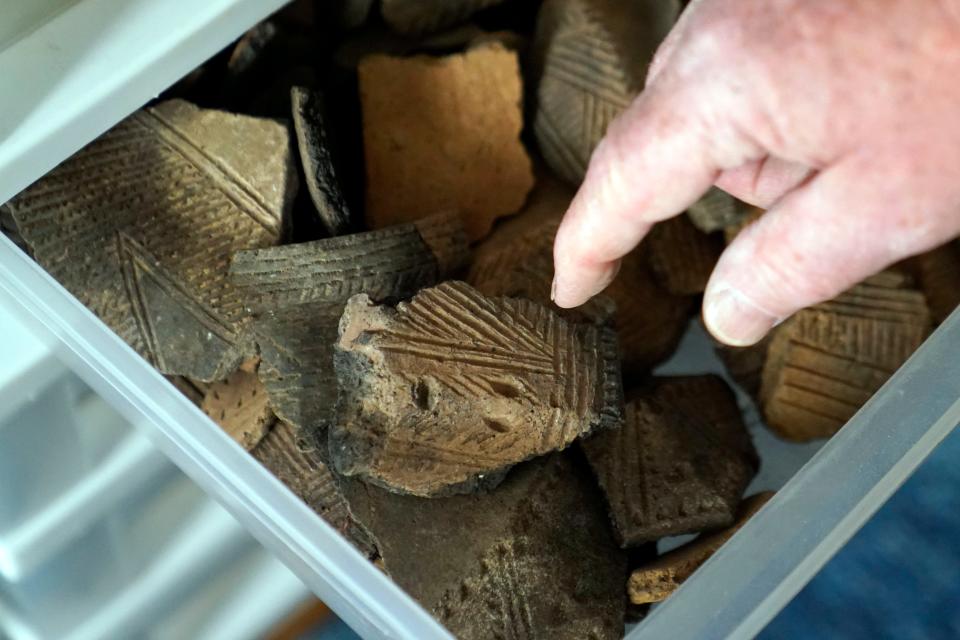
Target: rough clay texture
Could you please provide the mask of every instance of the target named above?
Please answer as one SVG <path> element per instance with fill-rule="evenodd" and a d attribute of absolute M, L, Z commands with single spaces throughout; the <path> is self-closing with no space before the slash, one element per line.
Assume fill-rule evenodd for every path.
<path fill-rule="evenodd" d="M 762 374 L 760 405 L 766 424 L 783 438 L 799 441 L 828 437 L 840 429 L 920 345 L 931 330 L 931 318 L 923 294 L 911 288 L 911 279 L 900 272 L 887 271 L 870 278 L 836 298 L 800 312 L 778 327 L 771 340 Z"/>
<path fill-rule="evenodd" d="M 659 283 L 649 263 L 645 244 L 624 258 L 618 277 L 603 293 L 581 307 L 571 310 L 556 310 L 569 321 L 613 325 L 617 330 L 623 370 L 628 373 L 644 373 L 671 355 L 687 326 L 695 301 L 692 297 L 672 295 Z M 557 181 L 543 178 L 533 192 L 523 213 L 501 224 L 485 241 L 479 244 L 467 280 L 485 295 L 527 298 L 552 307 L 550 292 L 553 275 L 553 240 L 561 218 L 572 196 L 572 190 Z"/>
<path fill-rule="evenodd" d="M 704 196 L 687 210 L 687 214 L 690 220 L 697 228 L 706 233 L 710 233 L 741 224 L 750 213 L 753 207 L 738 200 L 724 191 L 716 187 L 711 187 Z"/>
<path fill-rule="evenodd" d="M 934 322 L 938 324 L 944 321 L 960 304 L 960 241 L 955 240 L 938 248 L 915 257 L 910 262 L 921 289 L 926 297 Z"/>
<path fill-rule="evenodd" d="M 351 227 L 351 215 L 340 186 L 329 150 L 323 112 L 323 96 L 318 92 L 295 86 L 291 91 L 291 101 L 293 121 L 299 153 L 304 173 L 306 185 L 320 220 L 329 235 L 337 236 L 349 231 Z"/>
<path fill-rule="evenodd" d="M 719 380 L 701 381 L 705 394 L 698 398 L 685 381 L 661 381 L 654 389 L 639 396 L 627 405 L 625 424 L 621 429 L 606 431 L 582 441 L 581 445 L 605 493 L 618 539 L 623 546 L 635 546 L 664 537 L 724 527 L 731 523 L 742 493 L 757 469 L 757 458 L 729 389 L 722 395 L 706 389 L 717 384 Z"/>
<path fill-rule="evenodd" d="M 709 236 L 698 229 L 685 216 L 677 216 L 654 225 L 644 243 L 646 257 L 659 283 L 672 294 L 679 296 L 697 295 L 703 292 L 723 249 L 722 237 Z"/>
<path fill-rule="evenodd" d="M 350 517 L 341 489 L 335 477 L 317 455 L 316 451 L 310 444 L 298 439 L 294 427 L 278 420 L 252 451 L 253 456 L 311 508 L 368 556 L 373 557 L 375 548 L 364 530 L 357 527 Z"/>
<path fill-rule="evenodd" d="M 763 492 L 745 499 L 738 509 L 736 523 L 722 531 L 702 536 L 662 556 L 649 564 L 635 570 L 631 574 L 628 584 L 628 592 L 631 604 L 640 605 L 663 601 L 670 595 L 711 556 L 728 540 L 773 496 L 773 492 Z"/>
<path fill-rule="evenodd" d="M 338 473 L 360 477 L 393 490 L 423 496 L 462 493 L 495 486 L 510 467 L 523 460 L 563 448 L 592 430 L 618 426 L 622 418 L 622 390 L 614 333 L 601 327 L 569 324 L 543 306 L 525 299 L 487 298 L 465 283 L 452 281 L 421 292 L 396 308 L 374 306 L 366 296 L 353 297 L 344 309 L 335 361 L 340 390 L 335 424 L 330 431 L 330 452 Z"/>
<path fill-rule="evenodd" d="M 267 394 L 255 371 L 248 368 L 239 368 L 224 380 L 213 383 L 209 386 L 201 404 L 201 409 L 216 422 L 236 441 L 247 450 L 254 448 L 268 431 L 274 420 L 273 413 L 270 408 Z"/>
<path fill-rule="evenodd" d="M 326 433 L 338 392 L 333 368 L 333 346 L 337 339 L 337 327 L 346 300 L 353 295 L 364 292 L 379 301 L 405 299 L 463 265 L 468 256 L 465 233 L 457 216 L 441 213 L 419 221 L 376 231 L 237 254 L 229 270 L 233 282 L 245 295 L 245 302 L 256 317 L 254 328 L 262 359 L 259 375 L 268 392 L 275 413 L 322 446 L 322 457 L 326 458 Z"/>
<path fill-rule="evenodd" d="M 403 59 L 376 54 L 363 59 L 358 68 L 363 118 L 365 159 L 367 171 L 366 224 L 374 229 L 415 219 L 430 211 L 451 210 L 459 212 L 471 241 L 487 235 L 495 218 L 519 211 L 533 184 L 532 164 L 519 138 L 522 125 L 522 91 L 517 54 L 496 43 L 489 43 L 446 57 L 415 56 Z"/>
<path fill-rule="evenodd" d="M 420 602 L 460 640 L 488 640 L 493 638 L 561 640 L 622 639 L 625 603 L 626 559 L 611 537 L 599 493 L 588 471 L 576 464 L 569 452 L 547 456 L 516 466 L 496 492 L 428 499 L 396 494 L 355 480 L 344 479 L 344 492 L 354 517 L 368 529 L 383 557 L 384 567 L 397 584 Z"/>
<path fill-rule="evenodd" d="M 276 244 L 296 187 L 296 173 L 285 127 L 273 121 L 199 109 L 176 99 L 133 114 L 6 204 L 40 265 L 162 372 L 210 382 L 225 377 L 253 348 L 247 334 L 248 316 L 234 287 L 226 280 L 230 256 L 237 250 Z"/>
<path fill-rule="evenodd" d="M 419 35 L 438 30 L 464 20 L 477 11 L 500 3 L 505 0 L 381 0 L 381 12 L 385 23 L 396 32 L 406 35 Z"/>
<path fill-rule="evenodd" d="M 555 172 L 573 185 L 578 185 L 583 179 L 590 156 L 612 120 L 625 109 L 641 89 L 654 52 L 673 24 L 679 12 L 677 0 L 637 0 L 630 2 L 615 0 L 546 0 L 540 9 L 534 41 L 534 64 L 538 81 L 534 131 L 543 157 Z"/>

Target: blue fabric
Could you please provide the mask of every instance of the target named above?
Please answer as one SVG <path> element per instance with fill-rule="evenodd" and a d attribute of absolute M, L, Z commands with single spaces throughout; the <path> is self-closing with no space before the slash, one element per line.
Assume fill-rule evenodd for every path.
<path fill-rule="evenodd" d="M 960 638 L 960 430 L 955 430 L 891 499 L 778 616 L 759 637 L 767 640 L 792 638 L 893 639 L 899 640 Z"/>

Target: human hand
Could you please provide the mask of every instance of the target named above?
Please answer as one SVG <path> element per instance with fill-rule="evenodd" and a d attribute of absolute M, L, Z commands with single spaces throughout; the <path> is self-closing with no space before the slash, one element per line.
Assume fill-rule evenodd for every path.
<path fill-rule="evenodd" d="M 770 210 L 735 238 L 718 263 L 704 294 L 704 319 L 709 330 L 721 341 L 741 347 L 759 341 L 775 324 L 801 308 L 826 300 L 900 259 L 933 248 L 960 231 L 960 0 L 694 0 L 659 50 L 648 73 L 647 88 L 610 127 L 591 159 L 587 174 L 558 231 L 554 249 L 554 301 L 561 307 L 575 307 L 601 291 L 614 278 L 619 260 L 643 239 L 653 224 L 685 210 L 714 183 L 739 198 Z"/>

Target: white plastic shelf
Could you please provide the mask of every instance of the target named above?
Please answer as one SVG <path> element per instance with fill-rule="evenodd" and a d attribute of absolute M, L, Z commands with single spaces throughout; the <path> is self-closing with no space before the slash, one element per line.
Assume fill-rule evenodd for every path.
<path fill-rule="evenodd" d="M 92 391 L 55 357 L 54 351 L 0 306 L 0 334 L 11 348 L 0 361 L 0 402 L 6 409 L 0 417 L 0 638 L 15 640 L 106 640 L 116 638 L 258 638 L 310 595 L 307 587 L 251 538 L 236 520 L 189 480 L 137 430 Z"/>

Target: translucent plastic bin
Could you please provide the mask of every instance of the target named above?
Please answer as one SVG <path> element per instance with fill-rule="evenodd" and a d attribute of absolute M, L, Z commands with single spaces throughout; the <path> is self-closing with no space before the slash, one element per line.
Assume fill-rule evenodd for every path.
<path fill-rule="evenodd" d="M 960 315 L 954 314 L 839 434 L 823 447 L 736 536 L 665 603 L 629 634 L 631 639 L 748 637 L 761 629 L 904 480 L 942 438 L 960 422 Z M 369 638 L 409 638 L 427 640 L 451 637 L 434 620 L 226 435 L 42 270 L 4 238 L 0 237 L 0 302 L 32 326 L 87 383 L 141 428 L 173 461 L 222 504 L 360 634 Z M 0 93 L 0 202 L 7 199 L 283 3 L 263 0 L 80 0 L 0 52 L 0 79 L 19 90 Z M 777 488 L 810 453 L 783 445 L 753 425 L 766 466 L 759 484 Z M 689 371 L 703 369 L 704 345 L 693 344 L 670 366 Z"/>

